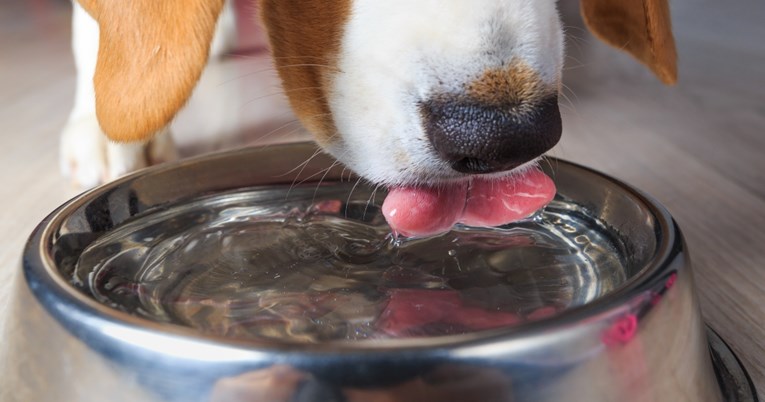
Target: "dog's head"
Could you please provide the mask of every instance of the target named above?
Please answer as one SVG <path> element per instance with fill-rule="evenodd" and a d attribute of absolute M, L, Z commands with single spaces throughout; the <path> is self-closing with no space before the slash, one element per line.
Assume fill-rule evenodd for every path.
<path fill-rule="evenodd" d="M 554 0 L 261 0 L 260 11 L 269 33 L 275 63 L 295 112 L 324 148 L 368 180 L 394 186 L 462 180 L 479 173 L 499 175 L 532 161 L 556 144 L 562 131 L 557 101 L 563 58 L 563 35 Z M 101 35 L 99 60 L 95 78 L 98 115 L 105 133 L 118 140 L 141 139 L 167 124 L 188 97 L 205 63 L 212 33 L 222 0 L 105 2 L 79 0 L 100 23 Z M 603 39 L 630 52 L 652 69 L 665 83 L 675 80 L 675 59 L 666 0 L 581 0 L 585 21 Z"/>

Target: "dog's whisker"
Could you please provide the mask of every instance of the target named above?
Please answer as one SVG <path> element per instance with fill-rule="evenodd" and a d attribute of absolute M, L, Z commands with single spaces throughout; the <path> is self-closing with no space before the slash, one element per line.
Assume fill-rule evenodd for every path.
<path fill-rule="evenodd" d="M 330 168 L 324 168 L 306 177 L 300 181 L 296 183 L 293 183 L 293 186 L 299 186 L 305 183 L 311 179 L 323 173 L 326 175 L 326 173 L 328 173 L 332 166 L 328 167 Z M 302 168 L 301 171 L 302 173 Z"/>
<path fill-rule="evenodd" d="M 555 158 L 555 165 L 553 166 L 552 162 L 549 160 L 552 158 L 546 158 L 547 162 L 547 163 L 551 165 L 551 176 L 552 174 L 553 178 L 556 178 L 557 174 L 557 172 L 559 169 L 559 162 L 557 158 Z"/>
<path fill-rule="evenodd" d="M 323 169 L 324 170 L 324 174 L 322 176 L 319 180 L 315 188 L 312 198 L 312 203 L 314 202 L 319 189 L 322 183 L 331 170 L 335 167 L 340 164 L 340 162 L 336 160 L 327 168 Z"/>
<path fill-rule="evenodd" d="M 275 60 L 288 59 L 301 59 L 299 60 L 308 59 L 314 59 L 328 62 L 329 60 L 328 58 L 320 56 L 300 55 L 296 55 L 298 56 L 271 56 L 270 58 Z"/>
<path fill-rule="evenodd" d="M 300 122 L 299 120 L 295 119 L 292 120 L 279 126 L 274 129 L 263 135 L 258 137 L 258 140 L 261 141 L 268 138 L 276 133 L 281 130 L 285 128 Z"/>
<path fill-rule="evenodd" d="M 562 25 L 563 31 L 566 37 L 572 37 L 578 40 L 587 41 L 587 36 L 590 34 L 588 30 L 578 26 L 574 25 Z M 575 30 L 577 32 L 571 32 Z M 581 37 L 580 34 L 584 34 Z"/>
<path fill-rule="evenodd" d="M 366 215 L 366 214 L 371 203 L 374 203 L 374 199 L 377 191 L 380 186 L 379 184 L 376 184 L 370 196 L 367 200 L 364 210 L 362 214 L 362 219 L 365 219 Z"/>
<path fill-rule="evenodd" d="M 248 105 L 256 101 L 266 98 L 279 95 L 284 95 L 295 92 L 312 90 L 317 89 L 323 89 L 320 87 L 303 87 L 299 88 L 293 88 L 288 90 L 280 91 L 263 95 L 250 99 L 240 106 L 243 107 Z"/>
<path fill-rule="evenodd" d="M 229 79 L 222 82 L 218 85 L 223 85 L 249 77 L 267 72 L 271 72 L 278 73 L 278 69 L 272 66 L 270 67 L 243 74 Z M 279 68 L 285 68 L 308 67 L 318 67 L 335 70 L 337 72 L 341 72 L 338 68 L 330 65 L 319 64 L 313 63 L 304 63 L 300 64 L 288 64 L 279 66 Z"/>
<path fill-rule="evenodd" d="M 560 104 L 561 106 L 566 107 L 573 112 L 576 117 L 581 117 L 576 105 L 580 102 L 575 92 L 570 89 L 569 87 L 562 83 L 562 89 L 564 89 L 560 93 L 562 97 L 567 104 L 563 103 Z M 574 98 L 573 100 L 565 93 L 566 89 Z"/>
<path fill-rule="evenodd" d="M 313 174 L 303 179 L 296 184 L 294 180 L 291 188 L 297 185 L 301 185 L 316 176 L 323 173 L 323 174 L 318 183 L 315 191 L 313 196 L 315 200 L 316 193 L 321 183 L 329 172 L 333 167 L 340 163 L 339 161 L 334 161 L 328 168 L 324 168 Z M 310 161 L 312 159 L 316 157 L 323 150 L 319 149 L 305 164 L 301 170 L 296 177 L 296 180 L 301 175 L 306 166 Z"/>
<path fill-rule="evenodd" d="M 344 175 L 346 171 L 347 169 L 348 171 L 348 167 L 344 165 L 340 175 L 340 180 L 342 183 L 344 179 Z"/>
<path fill-rule="evenodd" d="M 288 175 L 294 172 L 298 169 L 309 163 L 314 157 L 318 155 L 321 151 L 322 150 L 318 149 L 315 152 L 304 161 L 288 171 L 282 174 L 277 175 L 274 177 L 283 177 Z"/>
<path fill-rule="evenodd" d="M 561 92 L 560 94 L 565 102 L 558 103 L 560 107 L 565 108 L 571 111 L 576 115 L 579 116 L 579 114 L 575 106 L 568 96 L 564 93 Z"/>
<path fill-rule="evenodd" d="M 268 67 L 270 68 L 266 68 L 242 74 L 226 80 L 218 84 L 220 86 L 228 84 L 232 82 L 241 80 L 241 79 L 249 77 L 257 74 L 261 74 L 267 72 L 272 72 L 277 73 L 276 69 L 272 67 Z"/>
<path fill-rule="evenodd" d="M 346 202 L 344 214 L 347 219 L 348 216 L 348 206 L 352 197 L 353 193 L 362 180 L 362 179 L 360 176 L 353 186 L 350 191 L 347 199 Z"/>
<path fill-rule="evenodd" d="M 320 186 L 326 177 L 333 168 L 341 163 L 336 159 L 330 166 L 319 171 L 315 173 L 300 181 L 297 185 L 300 185 L 319 174 L 322 174 L 321 178 L 318 181 L 313 194 L 312 199 L 312 203 L 314 202 Z"/>
<path fill-rule="evenodd" d="M 300 125 L 288 131 L 284 132 L 276 132 L 271 135 L 275 135 L 279 134 L 277 138 L 285 138 L 289 137 L 298 132 L 302 131 L 303 129 L 302 125 Z M 268 138 L 269 137 L 263 137 L 258 140 L 262 141 Z"/>
<path fill-rule="evenodd" d="M 578 46 L 581 44 L 589 44 L 590 41 L 586 38 L 582 36 L 579 36 L 573 33 L 569 30 L 565 28 L 564 29 L 564 36 L 566 40 L 571 39 L 571 43 Z M 581 47 L 577 49 L 581 50 Z"/>
<path fill-rule="evenodd" d="M 556 175 L 556 168 L 554 168 L 550 160 L 551 159 L 548 155 L 543 155 L 540 157 L 540 161 L 544 161 L 548 166 L 550 171 L 550 174 L 554 179 Z"/>
<path fill-rule="evenodd" d="M 587 31 L 579 27 L 575 26 L 563 26 L 564 38 L 566 45 L 570 44 L 576 47 L 577 51 L 582 52 L 583 48 L 582 45 L 589 45 L 589 40 L 584 37 L 579 36 L 571 32 L 573 30 L 578 30 L 582 32 L 587 33 Z"/>
<path fill-rule="evenodd" d="M 575 57 L 567 54 L 566 59 L 565 66 L 562 71 L 567 71 L 579 69 L 588 67 L 589 66 L 593 64 L 591 63 L 585 63 L 581 61 Z M 573 61 L 577 64 L 573 64 L 569 61 Z"/>
<path fill-rule="evenodd" d="M 307 67 L 318 67 L 336 70 L 339 71 L 337 67 L 329 65 L 324 64 L 310 63 L 297 63 L 295 64 L 287 64 L 278 66 L 278 68 L 286 68 Z"/>
<path fill-rule="evenodd" d="M 244 49 L 244 51 L 240 51 L 236 50 L 225 54 L 225 57 L 229 57 L 241 59 L 246 60 L 267 60 L 276 58 L 268 51 L 265 51 L 261 53 L 253 52 L 248 51 L 248 49 Z M 250 49 L 260 49 L 257 47 L 253 47 Z M 315 56 L 305 56 L 306 58 Z"/>
<path fill-rule="evenodd" d="M 285 196 L 288 196 L 290 192 L 295 186 L 297 181 L 300 177 L 307 166 L 316 156 L 317 156 L 324 151 L 320 148 L 316 148 L 318 149 L 308 158 L 302 163 L 283 174 L 275 177 L 282 177 L 290 174 L 294 172 L 298 169 L 301 169 L 296 175 L 291 184 L 290 188 Z M 319 173 L 316 173 L 303 180 L 296 184 L 301 184 L 312 177 Z"/>
<path fill-rule="evenodd" d="M 565 90 L 569 91 L 570 93 L 578 103 L 579 100 L 577 95 L 575 91 L 574 91 L 568 86 L 564 83 L 561 83 L 562 88 Z"/>
<path fill-rule="evenodd" d="M 545 155 L 546 156 L 555 159 L 555 169 L 558 170 L 558 159 L 561 158 L 565 159 L 566 154 L 567 154 L 565 146 L 566 146 L 566 141 L 561 141 L 556 147 Z"/>
<path fill-rule="evenodd" d="M 579 115 L 578 114 L 577 110 L 570 105 L 561 103 L 560 106 L 562 110 L 566 110 L 571 112 L 575 115 Z"/>
<path fill-rule="evenodd" d="M 279 131 L 272 132 L 268 135 L 263 136 L 258 138 L 258 142 L 262 143 L 267 140 L 274 138 L 287 138 L 298 132 L 302 131 L 303 129 L 302 125 L 298 125 L 298 126 L 285 132 Z M 294 122 L 299 122 L 298 120 Z"/>
<path fill-rule="evenodd" d="M 295 168 L 290 171 L 294 172 L 299 166 L 300 169 L 293 180 L 285 196 L 285 200 L 286 199 L 295 186 L 298 179 L 302 174 L 305 169 L 312 160 L 322 152 L 321 149 L 317 149 L 308 159 L 299 165 Z"/>
<path fill-rule="evenodd" d="M 575 25 L 563 24 L 563 28 L 566 30 L 572 29 L 577 30 L 581 32 L 587 33 L 589 32 L 588 30 L 581 27 Z"/>
<path fill-rule="evenodd" d="M 277 134 L 285 137 L 293 134 L 298 131 L 304 128 L 303 127 L 299 119 L 291 119 L 291 120 L 273 129 L 267 133 L 258 137 L 257 140 L 261 142 Z M 332 113 L 317 113 L 319 114 L 309 115 L 305 118 L 310 118 L 319 117 L 329 115 Z M 281 132 L 286 128 L 295 124 L 298 124 L 298 127 L 293 128 L 286 132 Z"/>

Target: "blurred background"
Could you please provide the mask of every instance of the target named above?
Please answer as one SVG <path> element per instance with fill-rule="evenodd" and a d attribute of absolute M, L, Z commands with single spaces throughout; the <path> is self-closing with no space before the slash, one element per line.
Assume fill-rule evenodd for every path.
<path fill-rule="evenodd" d="M 564 137 L 552 154 L 603 171 L 645 191 L 667 206 L 685 233 L 706 322 L 728 342 L 749 371 L 760 393 L 765 393 L 765 275 L 765 40 L 765 3 L 761 0 L 716 1 L 706 0 L 671 0 L 674 28 L 679 54 L 679 84 L 666 88 L 630 57 L 599 42 L 588 33 L 579 16 L 577 0 L 562 0 L 558 3 L 566 25 L 568 54 L 561 105 L 564 116 Z M 75 70 L 71 53 L 71 3 L 66 0 L 3 0 L 0 9 L 0 203 L 0 323 L 7 289 L 19 269 L 21 250 L 28 234 L 49 212 L 80 191 L 59 175 L 58 137 L 74 101 Z M 287 108 L 263 41 L 248 5 L 241 4 L 238 49 L 206 72 L 194 96 L 172 126 L 182 157 L 250 144 L 289 141 L 308 138 Z"/>

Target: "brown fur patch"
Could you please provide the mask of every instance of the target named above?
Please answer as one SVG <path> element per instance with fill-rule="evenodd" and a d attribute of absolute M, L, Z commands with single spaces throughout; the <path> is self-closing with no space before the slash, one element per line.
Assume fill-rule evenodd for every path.
<path fill-rule="evenodd" d="M 593 33 L 603 41 L 617 48 L 624 50 L 649 67 L 662 82 L 669 85 L 676 83 L 677 79 L 677 54 L 671 26 L 670 8 L 667 0 L 642 0 L 638 1 L 596 0 L 581 0 L 580 5 L 584 21 Z"/>
<path fill-rule="evenodd" d="M 214 29 L 224 0 L 141 0 L 117 1 L 79 0 L 82 5 L 97 21 L 100 29 L 98 61 L 94 78 L 97 117 L 103 130 L 112 140 L 123 141 L 147 140 L 154 133 L 166 126 L 188 99 L 205 66 Z"/>
<path fill-rule="evenodd" d="M 465 91 L 470 99 L 479 103 L 489 106 L 520 108 L 536 106 L 541 100 L 557 93 L 557 88 L 544 83 L 538 73 L 532 67 L 521 61 L 515 60 L 502 67 L 488 69 L 475 79 L 466 84 Z"/>
<path fill-rule="evenodd" d="M 275 63 L 292 108 L 306 128 L 313 133 L 319 143 L 325 146 L 335 138 L 336 128 L 329 109 L 328 98 L 329 87 L 333 74 L 337 73 L 337 56 L 339 51 L 345 24 L 350 15 L 351 0 L 263 0 L 260 4 L 261 17 L 267 28 Z"/>

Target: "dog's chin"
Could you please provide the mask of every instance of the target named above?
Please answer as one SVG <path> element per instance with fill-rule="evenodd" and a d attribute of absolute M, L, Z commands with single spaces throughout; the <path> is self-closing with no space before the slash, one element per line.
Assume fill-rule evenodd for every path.
<path fill-rule="evenodd" d="M 462 184 L 470 184 L 473 180 L 496 181 L 511 180 L 522 176 L 530 170 L 540 169 L 544 156 L 540 156 L 532 160 L 514 168 L 507 170 L 481 174 L 457 172 L 444 163 L 444 168 L 431 169 L 414 166 L 387 175 L 382 172 L 369 175 L 369 177 L 361 175 L 367 180 L 376 185 L 380 185 L 388 188 L 409 187 L 431 187 L 436 188 Z"/>

